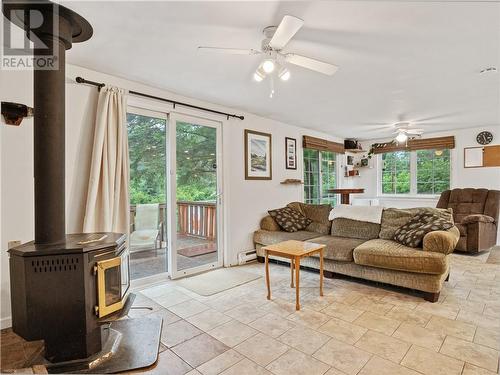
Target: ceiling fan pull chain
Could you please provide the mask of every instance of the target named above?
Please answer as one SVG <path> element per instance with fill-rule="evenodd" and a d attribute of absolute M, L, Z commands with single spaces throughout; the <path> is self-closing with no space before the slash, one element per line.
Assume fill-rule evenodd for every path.
<path fill-rule="evenodd" d="M 274 84 L 274 77 L 272 74 L 270 77 L 270 93 L 269 97 L 272 99 L 275 93 Z"/>

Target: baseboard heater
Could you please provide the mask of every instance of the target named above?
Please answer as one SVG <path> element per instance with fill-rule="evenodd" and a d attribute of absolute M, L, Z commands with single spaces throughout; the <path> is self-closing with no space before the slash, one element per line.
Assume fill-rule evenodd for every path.
<path fill-rule="evenodd" d="M 239 265 L 243 265 L 251 262 L 257 260 L 257 257 L 256 250 L 247 250 L 249 251 L 244 251 L 239 253 L 238 256 L 238 263 Z"/>

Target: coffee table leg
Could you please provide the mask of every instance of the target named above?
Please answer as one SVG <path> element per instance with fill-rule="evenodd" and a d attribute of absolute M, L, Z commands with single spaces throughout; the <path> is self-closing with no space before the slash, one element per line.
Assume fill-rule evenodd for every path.
<path fill-rule="evenodd" d="M 323 296 L 323 250 L 321 250 L 320 253 L 320 296 Z"/>
<path fill-rule="evenodd" d="M 293 276 L 294 270 L 294 259 L 292 259 L 294 258 L 290 259 L 290 264 L 291 276 L 291 280 L 290 287 L 293 288 L 294 288 L 294 274 Z"/>
<path fill-rule="evenodd" d="M 267 299 L 270 300 L 271 298 L 270 280 L 269 269 L 269 256 L 267 252 L 266 251 L 265 259 L 265 263 L 266 281 L 268 295 L 267 293 Z"/>
<path fill-rule="evenodd" d="M 295 277 L 296 297 L 296 309 L 297 311 L 300 310 L 300 298 L 299 285 L 300 273 L 299 275 L 300 269 L 300 257 L 295 257 L 295 266 L 294 264 L 295 270 Z"/>

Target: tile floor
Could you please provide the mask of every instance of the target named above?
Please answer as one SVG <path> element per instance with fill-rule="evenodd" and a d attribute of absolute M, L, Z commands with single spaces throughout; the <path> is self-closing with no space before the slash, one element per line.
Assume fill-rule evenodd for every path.
<path fill-rule="evenodd" d="M 200 296 L 178 286 L 175 280 L 137 291 L 136 306 L 152 306 L 153 311 L 137 309 L 130 310 L 129 319 L 152 313 L 164 319 L 161 350 L 158 363 L 153 368 L 136 372 L 169 375 L 200 374 L 205 375 L 286 374 L 329 375 L 350 374 L 373 375 L 377 374 L 426 375 L 492 375 L 498 373 L 500 342 L 500 265 L 484 263 L 488 257 L 486 253 L 479 256 L 452 255 L 450 281 L 446 283 L 438 302 L 433 304 L 425 301 L 417 293 L 351 279 L 325 279 L 325 297 L 318 297 L 318 274 L 301 270 L 301 312 L 294 311 L 294 290 L 289 288 L 289 268 L 277 265 L 271 265 L 272 301 L 267 301 L 264 278 L 209 297 Z M 9 365 L 20 365 L 27 354 L 12 350 L 17 342 L 14 334 L 2 331 L 2 368 L 7 369 Z M 264 274 L 263 264 L 252 264 L 243 267 L 249 272 Z"/>

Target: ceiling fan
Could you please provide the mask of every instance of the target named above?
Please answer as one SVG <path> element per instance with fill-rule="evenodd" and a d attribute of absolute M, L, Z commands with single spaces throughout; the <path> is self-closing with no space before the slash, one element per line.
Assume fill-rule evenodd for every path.
<path fill-rule="evenodd" d="M 263 29 L 263 33 L 265 37 L 262 43 L 260 50 L 250 49 L 226 48 L 199 46 L 198 51 L 202 52 L 221 53 L 237 55 L 264 55 L 264 59 L 257 68 L 253 76 L 254 80 L 258 82 L 262 81 L 269 75 L 273 79 L 272 73 L 277 71 L 277 75 L 282 81 L 286 81 L 292 76 L 285 64 L 292 64 L 327 75 L 332 75 L 339 69 L 335 65 L 312 58 L 293 53 L 284 53 L 283 50 L 292 38 L 305 23 L 302 19 L 289 15 L 285 15 L 278 26 L 269 26 Z M 273 93 L 272 88 L 271 97 Z"/>
<path fill-rule="evenodd" d="M 392 133 L 397 135 L 394 139 L 399 143 L 407 142 L 408 138 L 420 137 L 423 133 L 425 129 L 418 128 L 414 128 L 411 122 L 400 122 L 393 125 L 395 129 L 396 130 Z"/>

